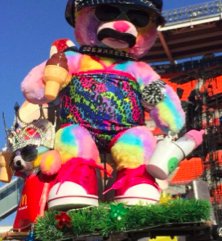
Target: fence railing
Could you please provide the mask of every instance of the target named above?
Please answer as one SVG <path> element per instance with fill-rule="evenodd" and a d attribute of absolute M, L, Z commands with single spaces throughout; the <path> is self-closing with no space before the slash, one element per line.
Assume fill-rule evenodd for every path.
<path fill-rule="evenodd" d="M 213 56 L 210 58 L 205 58 L 198 60 L 188 61 L 174 65 L 170 64 L 163 64 L 153 65 L 153 68 L 161 75 L 168 75 L 174 73 L 183 73 L 183 75 L 187 74 L 187 78 L 182 81 L 184 82 L 188 82 L 186 81 L 193 80 L 188 76 L 192 75 L 189 73 L 194 73 L 192 74 L 197 75 L 198 72 L 198 76 L 207 79 L 211 77 L 211 76 L 215 76 L 222 75 L 221 62 L 222 64 L 222 56 Z M 206 75 L 204 76 L 201 75 Z M 184 76 L 182 77 L 185 78 Z"/>
<path fill-rule="evenodd" d="M 198 4 L 185 7 L 181 7 L 181 8 L 163 11 L 163 16 L 165 17 L 166 21 L 169 25 L 171 23 L 187 21 L 192 19 L 192 20 L 211 16 L 220 15 L 222 16 L 222 0 L 214 0 L 209 2 Z"/>
<path fill-rule="evenodd" d="M 0 189 L 0 220 L 5 218 L 9 215 L 16 210 L 18 203 L 20 199 L 21 190 L 23 185 L 23 179 L 18 178 L 14 180 L 11 183 L 7 184 L 1 188 Z"/>

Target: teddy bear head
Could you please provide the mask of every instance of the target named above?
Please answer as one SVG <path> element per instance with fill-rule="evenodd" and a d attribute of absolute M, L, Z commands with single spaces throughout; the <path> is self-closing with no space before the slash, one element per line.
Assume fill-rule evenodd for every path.
<path fill-rule="evenodd" d="M 78 43 L 82 46 L 101 47 L 105 47 L 126 52 L 137 58 L 139 58 L 145 55 L 155 42 L 157 35 L 157 27 L 164 24 L 164 19 L 161 14 L 162 6 L 162 0 L 68 0 L 65 15 L 68 22 L 71 26 L 75 27 L 75 36 Z"/>

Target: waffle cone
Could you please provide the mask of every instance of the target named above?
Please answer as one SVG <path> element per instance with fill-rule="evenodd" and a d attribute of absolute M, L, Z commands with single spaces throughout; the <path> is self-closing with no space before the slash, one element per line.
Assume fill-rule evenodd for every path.
<path fill-rule="evenodd" d="M 54 100 L 58 95 L 59 92 L 61 88 L 67 85 L 67 79 L 69 79 L 69 75 L 68 71 L 64 68 L 59 66 L 53 65 L 47 65 L 44 72 L 45 94 L 45 97 L 50 101 Z"/>

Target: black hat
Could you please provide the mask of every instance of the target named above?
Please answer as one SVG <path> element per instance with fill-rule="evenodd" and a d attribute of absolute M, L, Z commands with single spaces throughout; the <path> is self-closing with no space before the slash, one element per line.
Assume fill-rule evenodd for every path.
<path fill-rule="evenodd" d="M 165 21 L 162 15 L 161 14 L 163 4 L 162 0 L 68 0 L 65 12 L 65 16 L 67 21 L 70 25 L 74 27 L 75 25 L 75 18 L 74 13 L 75 15 L 75 9 L 79 10 L 84 7 L 89 6 L 94 6 L 100 4 L 119 4 L 134 5 L 143 7 L 148 9 L 152 9 L 159 16 L 157 24 L 159 25 L 163 25 Z"/>

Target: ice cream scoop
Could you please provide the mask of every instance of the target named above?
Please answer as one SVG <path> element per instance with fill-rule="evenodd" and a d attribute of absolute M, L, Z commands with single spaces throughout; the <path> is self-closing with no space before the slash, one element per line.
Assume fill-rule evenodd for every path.
<path fill-rule="evenodd" d="M 63 52 L 59 52 L 55 54 L 46 62 L 46 66 L 44 71 L 43 80 L 45 84 L 45 97 L 46 97 L 48 101 L 53 101 L 58 95 L 59 91 L 69 83 L 71 79 L 71 75 L 69 74 L 67 60 L 65 55 Z"/>
<path fill-rule="evenodd" d="M 50 50 L 50 57 L 55 54 L 59 52 L 65 52 L 63 51 L 70 47 L 73 47 L 74 45 L 74 44 L 70 39 L 64 38 L 62 39 L 58 39 L 52 43 Z"/>

